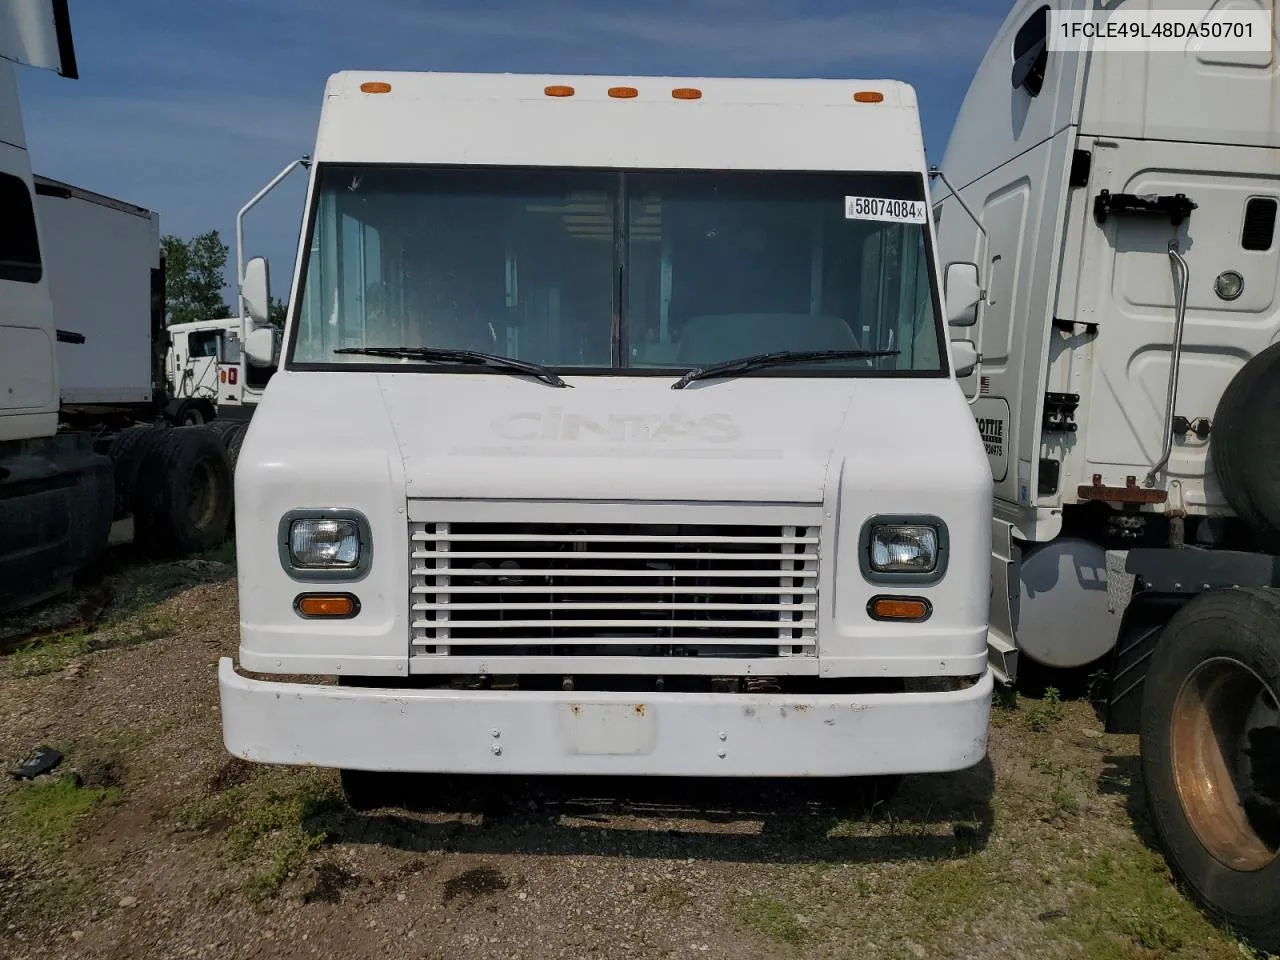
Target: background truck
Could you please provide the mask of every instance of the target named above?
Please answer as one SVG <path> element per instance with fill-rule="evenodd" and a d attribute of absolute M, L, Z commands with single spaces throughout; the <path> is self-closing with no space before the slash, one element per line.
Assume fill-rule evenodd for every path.
<path fill-rule="evenodd" d="M 149 547 L 173 552 L 205 549 L 224 537 L 232 510 L 231 470 L 225 448 L 216 433 L 197 427 L 169 429 L 162 417 L 169 400 L 165 386 L 164 288 L 157 216 L 147 210 L 32 174 L 23 132 L 15 65 L 50 67 L 73 79 L 77 74 L 66 2 L 31 3 L 8 0 L 0 8 L 0 281 L 0 610 L 23 606 L 63 590 L 105 551 L 113 522 L 131 519 L 135 538 Z"/>
<path fill-rule="evenodd" d="M 1112 53 L 1048 50 L 1049 5 L 1025 0 L 1015 4 L 971 83 L 947 148 L 934 208 L 953 335 L 978 342 L 980 361 L 964 382 L 995 483 L 990 655 L 1001 676 L 1015 678 L 1019 656 L 1049 668 L 1101 669 L 1106 679 L 1109 729 L 1140 732 L 1144 778 L 1150 809 L 1172 866 L 1202 905 L 1265 948 L 1280 950 L 1280 486 L 1280 245 L 1277 241 L 1280 76 L 1275 43 L 1258 52 L 1207 51 Z M 1097 5 L 1095 15 L 1147 9 L 1142 2 Z M 1084 0 L 1069 0 L 1054 7 L 1078 12 L 1095 8 Z M 1275 11 L 1273 5 L 1236 3 L 1213 7 Z"/>
<path fill-rule="evenodd" d="M 172 324 L 167 329 L 169 344 L 166 360 L 166 377 L 171 400 L 166 416 L 178 424 L 208 423 L 216 418 L 226 422 L 215 424 L 215 429 L 225 438 L 234 469 L 246 423 L 259 402 L 279 360 L 280 328 L 268 321 L 259 322 L 246 315 L 243 297 L 237 296 L 238 312 L 234 317 Z M 238 211 L 236 222 L 236 291 L 243 280 L 245 260 L 244 221 L 246 215 L 297 168 L 308 169 L 311 159 L 305 155 L 287 165 Z M 257 362 L 243 350 L 246 336 L 259 328 L 272 340 L 268 359 Z"/>
<path fill-rule="evenodd" d="M 992 683 L 986 653 L 991 478 L 946 350 L 916 94 L 902 82 L 337 73 L 326 87 L 281 363 L 252 419 L 236 474 L 240 660 L 219 664 L 224 739 L 229 752 L 252 761 L 338 767 L 353 805 L 380 803 L 387 772 L 872 777 L 967 768 L 984 757 Z M 267 316 L 267 263 L 252 259 L 242 289 L 250 317 Z M 245 341 L 250 356 L 270 357 L 271 341 L 258 330 Z M 956 369 L 972 362 L 972 345 L 955 344 Z M 339 685 L 302 682 L 323 674 Z"/>

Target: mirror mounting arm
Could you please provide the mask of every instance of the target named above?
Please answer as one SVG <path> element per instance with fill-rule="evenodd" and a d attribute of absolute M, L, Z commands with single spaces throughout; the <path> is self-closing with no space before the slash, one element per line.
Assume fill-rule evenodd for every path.
<path fill-rule="evenodd" d="M 985 274 L 986 260 L 985 251 L 988 245 L 988 234 L 984 226 L 963 198 L 959 191 L 954 187 L 940 168 L 936 165 L 932 165 L 927 173 L 930 179 L 939 179 L 944 184 L 961 207 L 977 228 L 983 239 L 984 254 L 979 261 L 982 265 L 982 272 L 979 277 L 980 300 L 985 301 L 988 292 L 987 279 Z"/>

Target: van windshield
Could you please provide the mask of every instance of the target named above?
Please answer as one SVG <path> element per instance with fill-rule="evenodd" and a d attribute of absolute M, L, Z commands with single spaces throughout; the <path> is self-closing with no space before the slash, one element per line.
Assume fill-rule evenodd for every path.
<path fill-rule="evenodd" d="M 482 351 L 580 374 L 670 372 L 775 351 L 875 350 L 888 356 L 769 367 L 754 376 L 942 374 L 942 331 L 926 227 L 924 182 L 920 175 L 807 172 L 641 171 L 529 168 L 326 165 L 320 169 L 288 365 L 308 369 L 345 366 L 406 368 L 403 360 L 334 353 L 345 347 L 427 347 Z"/>

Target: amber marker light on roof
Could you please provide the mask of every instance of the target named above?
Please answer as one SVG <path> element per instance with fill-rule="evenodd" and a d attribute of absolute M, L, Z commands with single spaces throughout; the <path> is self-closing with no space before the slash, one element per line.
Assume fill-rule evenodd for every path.
<path fill-rule="evenodd" d="M 371 81 L 360 84 L 360 91 L 369 94 L 377 94 L 388 93 L 392 90 L 390 83 L 379 81 Z"/>
<path fill-rule="evenodd" d="M 877 91 L 860 91 L 853 94 L 853 100 L 860 103 L 881 103 L 884 99 L 884 94 Z"/>
<path fill-rule="evenodd" d="M 619 86 L 608 88 L 608 97 L 622 99 L 628 99 L 638 97 L 638 90 L 633 87 Z"/>
<path fill-rule="evenodd" d="M 544 88 L 544 95 L 551 97 L 570 97 L 574 95 L 574 87 L 566 85 L 551 85 Z"/>
<path fill-rule="evenodd" d="M 702 96 L 702 91 L 696 88 L 677 88 L 672 90 L 672 98 L 680 100 L 699 100 Z"/>

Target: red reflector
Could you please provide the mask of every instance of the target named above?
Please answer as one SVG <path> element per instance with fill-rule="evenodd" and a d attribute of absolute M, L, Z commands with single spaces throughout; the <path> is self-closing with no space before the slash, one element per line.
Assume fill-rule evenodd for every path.
<path fill-rule="evenodd" d="M 237 383 L 238 375 L 238 371 L 235 367 L 228 371 L 228 375 L 227 379 L 229 383 L 233 385 Z"/>

